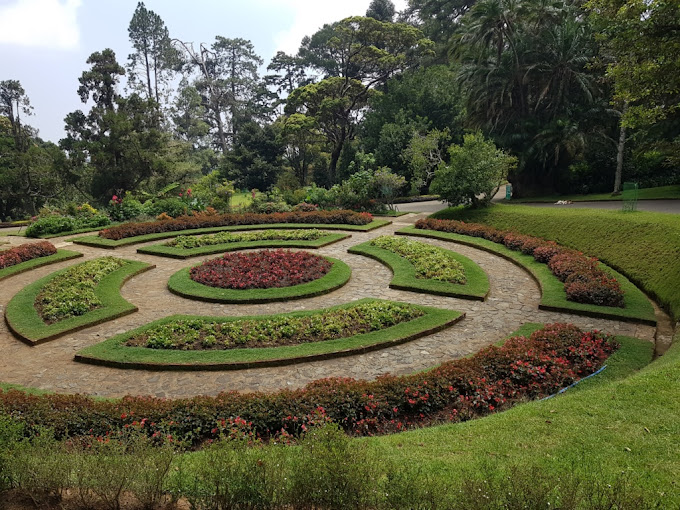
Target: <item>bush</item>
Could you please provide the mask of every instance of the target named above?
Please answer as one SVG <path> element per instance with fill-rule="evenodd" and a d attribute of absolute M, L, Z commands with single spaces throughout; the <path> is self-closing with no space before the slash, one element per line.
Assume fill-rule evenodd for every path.
<path fill-rule="evenodd" d="M 429 218 L 416 222 L 416 228 L 448 232 L 484 238 L 494 242 L 500 242 L 510 249 L 532 255 L 536 261 L 546 263 L 553 274 L 564 283 L 567 300 L 594 305 L 624 307 L 624 294 L 618 282 L 598 267 L 596 259 L 592 259 L 579 252 L 562 247 L 553 242 L 539 238 L 496 229 L 488 226 L 453 220 L 438 220 Z"/>
<path fill-rule="evenodd" d="M 344 210 L 334 211 L 298 212 L 266 214 L 256 214 L 252 213 L 219 215 L 203 213 L 197 213 L 192 216 L 182 216 L 173 220 L 135 223 L 128 223 L 100 231 L 99 235 L 104 238 L 115 240 L 154 233 L 169 232 L 202 228 L 227 226 L 286 223 L 315 224 L 338 224 L 365 225 L 371 222 L 372 218 L 370 214 Z"/>
<path fill-rule="evenodd" d="M 0 251 L 0 269 L 2 269 L 37 258 L 48 256 L 55 254 L 58 250 L 52 244 L 46 241 L 42 241 L 40 242 L 24 244 L 4 251 Z"/>
<path fill-rule="evenodd" d="M 74 217 L 53 215 L 38 219 L 26 229 L 26 233 L 27 237 L 37 237 L 62 233 L 82 229 L 96 228 L 106 226 L 110 224 L 110 219 L 106 215 L 99 214 L 88 216 Z"/>
<path fill-rule="evenodd" d="M 148 200 L 144 205 L 144 212 L 151 216 L 157 216 L 164 213 L 173 218 L 176 218 L 185 215 L 189 212 L 188 206 L 185 202 L 178 198 L 165 198 L 149 202 Z"/>

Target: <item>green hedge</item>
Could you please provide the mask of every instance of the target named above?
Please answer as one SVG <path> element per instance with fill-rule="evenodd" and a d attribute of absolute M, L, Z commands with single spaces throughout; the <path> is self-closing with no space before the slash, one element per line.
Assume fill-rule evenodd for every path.
<path fill-rule="evenodd" d="M 210 322 L 225 322 L 248 319 L 267 320 L 277 316 L 299 317 L 317 314 L 327 311 L 352 307 L 362 303 L 383 302 L 377 299 L 367 298 L 350 303 L 319 310 L 296 312 L 271 316 L 237 317 L 171 316 L 106 340 L 101 343 L 83 349 L 76 354 L 76 361 L 117 367 L 159 370 L 217 370 L 240 369 L 261 366 L 276 366 L 351 355 L 388 347 L 416 339 L 447 328 L 465 317 L 459 312 L 415 305 L 410 305 L 426 312 L 423 316 L 382 330 L 340 339 L 281 347 L 194 351 L 152 349 L 144 347 L 131 347 L 123 345 L 129 338 L 164 323 L 187 319 L 204 319 Z"/>
<path fill-rule="evenodd" d="M 432 217 L 483 223 L 502 229 L 512 229 L 527 234 L 542 237 L 579 250 L 589 255 L 597 257 L 611 267 L 624 274 L 665 308 L 676 321 L 680 319 L 680 230 L 680 215 L 644 212 L 629 213 L 588 209 L 551 209 L 526 206 L 495 205 L 487 209 L 473 210 L 458 208 L 450 208 L 437 213 Z"/>
<path fill-rule="evenodd" d="M 414 266 L 409 261 L 395 253 L 372 245 L 370 241 L 349 248 L 348 252 L 366 256 L 381 262 L 392 270 L 394 276 L 390 283 L 390 288 L 439 295 L 484 301 L 489 292 L 489 283 L 487 275 L 478 265 L 468 258 L 460 254 L 448 250 L 457 261 L 463 266 L 467 282 L 466 284 L 456 284 L 448 282 L 429 279 L 416 278 Z"/>
<path fill-rule="evenodd" d="M 151 269 L 156 266 L 136 261 L 127 261 L 125 265 L 104 277 L 96 288 L 95 293 L 102 303 L 101 307 L 88 312 L 81 316 L 73 317 L 49 325 L 44 323 L 34 307 L 35 300 L 45 284 L 60 274 L 70 269 L 68 268 L 55 272 L 27 286 L 14 296 L 7 306 L 5 313 L 5 319 L 11 331 L 22 340 L 31 345 L 36 345 L 53 339 L 67 332 L 72 332 L 120 317 L 137 311 L 137 307 L 122 298 L 120 294 L 120 288 L 124 282 L 138 274 Z"/>
<path fill-rule="evenodd" d="M 351 269 L 342 261 L 329 257 L 323 257 L 334 264 L 329 272 L 319 279 L 298 285 L 278 288 L 258 289 L 226 289 L 208 286 L 197 282 L 190 278 L 190 268 L 185 268 L 172 275 L 168 282 L 168 288 L 172 293 L 187 298 L 210 302 L 251 304 L 299 299 L 317 296 L 329 293 L 345 285 L 351 277 Z"/>
<path fill-rule="evenodd" d="M 541 287 L 541 301 L 539 308 L 545 310 L 570 313 L 608 319 L 633 321 L 656 326 L 656 319 L 652 305 L 643 293 L 624 276 L 603 264 L 599 266 L 617 280 L 624 292 L 624 308 L 610 307 L 579 303 L 567 300 L 563 284 L 551 272 L 547 265 L 536 261 L 533 256 L 512 250 L 498 243 L 475 237 L 431 230 L 424 230 L 413 227 L 406 227 L 396 233 L 402 235 L 410 235 L 451 241 L 479 248 L 498 255 L 527 269 Z"/>

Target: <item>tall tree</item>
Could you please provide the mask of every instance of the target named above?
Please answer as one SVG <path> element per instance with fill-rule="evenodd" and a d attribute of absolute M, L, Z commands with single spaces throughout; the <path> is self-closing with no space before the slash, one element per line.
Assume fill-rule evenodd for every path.
<path fill-rule="evenodd" d="M 160 16 L 153 11 L 147 10 L 143 2 L 139 2 L 128 27 L 129 37 L 135 52 L 128 56 L 128 80 L 135 89 L 143 88 L 146 93 L 147 99 L 154 99 L 159 105 L 165 87 L 167 87 L 174 73 L 173 68 L 177 66 L 179 58 L 179 52 L 172 46 L 168 30 Z"/>
<path fill-rule="evenodd" d="M 396 12 L 395 4 L 390 0 L 372 0 L 366 12 L 366 17 L 370 17 L 379 21 L 386 22 L 393 22 Z"/>
<path fill-rule="evenodd" d="M 5 80 L 0 82 L 0 115 L 5 116 L 9 121 L 13 138 L 14 138 L 15 150 L 24 151 L 28 150 L 28 137 L 25 130 L 22 125 L 21 117 L 22 115 L 28 116 L 32 114 L 32 108 L 30 101 L 23 88 L 18 80 Z"/>

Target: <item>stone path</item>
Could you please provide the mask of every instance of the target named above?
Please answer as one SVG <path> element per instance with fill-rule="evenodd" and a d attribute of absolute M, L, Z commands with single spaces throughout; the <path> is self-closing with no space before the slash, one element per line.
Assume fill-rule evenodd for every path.
<path fill-rule="evenodd" d="M 505 260 L 483 251 L 457 244 L 433 240 L 421 240 L 464 254 L 480 265 L 489 275 L 491 290 L 488 301 L 480 302 L 389 289 L 390 270 L 372 259 L 346 253 L 349 247 L 380 235 L 389 234 L 414 222 L 419 216 L 412 214 L 396 219 L 392 225 L 367 233 L 353 233 L 351 238 L 315 251 L 341 259 L 352 267 L 352 278 L 346 286 L 325 296 L 288 302 L 256 305 L 228 305 L 203 303 L 175 296 L 168 291 L 166 285 L 168 278 L 179 269 L 216 255 L 181 261 L 136 253 L 139 244 L 113 251 L 74 245 L 61 237 L 53 241 L 58 246 L 83 252 L 86 259 L 109 255 L 153 263 L 159 267 L 135 277 L 122 287 L 122 296 L 139 307 L 139 312 L 62 337 L 42 345 L 30 347 L 14 338 L 3 321 L 0 325 L 0 381 L 66 393 L 84 393 L 103 396 L 150 395 L 161 397 L 185 397 L 200 394 L 213 395 L 226 390 L 249 391 L 299 387 L 315 379 L 334 376 L 372 379 L 382 374 L 406 374 L 472 353 L 503 338 L 526 322 L 571 322 L 582 328 L 603 330 L 609 333 L 634 336 L 654 342 L 655 328 L 616 321 L 595 319 L 538 310 L 540 295 L 539 288 L 527 272 Z M 174 313 L 223 316 L 236 316 L 275 313 L 298 310 L 311 310 L 343 303 L 366 297 L 373 297 L 459 310 L 468 314 L 465 319 L 447 330 L 406 344 L 362 355 L 281 367 L 219 372 L 158 372 L 118 369 L 81 364 L 73 361 L 74 352 L 112 336 Z M 17 275 L 0 282 L 0 312 L 4 313 L 4 308 L 15 293 L 28 284 L 56 270 L 83 261 L 79 259 L 48 266 Z M 12 238 L 12 244 L 20 244 L 27 240 Z"/>

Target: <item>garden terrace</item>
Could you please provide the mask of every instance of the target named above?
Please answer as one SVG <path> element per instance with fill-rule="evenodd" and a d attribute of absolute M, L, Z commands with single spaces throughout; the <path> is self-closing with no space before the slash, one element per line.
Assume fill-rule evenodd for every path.
<path fill-rule="evenodd" d="M 57 250 L 51 243 L 46 242 L 30 243 L 25 244 L 5 250 L 0 251 L 0 280 L 19 273 L 35 268 L 65 260 L 81 257 L 83 254 L 67 250 Z"/>
<path fill-rule="evenodd" d="M 546 310 L 578 314 L 586 316 L 634 321 L 656 326 L 656 319 L 653 307 L 644 294 L 623 275 L 600 263 L 596 266 L 607 275 L 606 283 L 614 279 L 623 293 L 623 308 L 575 302 L 568 299 L 565 285 L 554 275 L 546 264 L 537 261 L 534 255 L 526 254 L 496 242 L 472 235 L 457 234 L 448 231 L 430 230 L 430 227 L 446 229 L 458 227 L 449 223 L 436 220 L 427 220 L 418 223 L 415 227 L 408 227 L 401 230 L 397 234 L 425 237 L 449 241 L 476 247 L 498 255 L 528 270 L 540 286 L 542 294 L 540 308 Z M 494 229 L 485 228 L 481 229 L 473 225 L 468 232 L 486 232 L 494 236 L 504 235 Z M 548 250 L 556 254 L 560 251 L 559 245 L 548 245 Z M 512 234 L 508 237 L 513 240 L 518 239 L 517 234 Z M 534 244 L 533 240 L 523 239 L 525 243 Z"/>
<path fill-rule="evenodd" d="M 394 346 L 447 328 L 465 316 L 455 311 L 376 300 L 365 300 L 321 310 L 255 317 L 225 318 L 190 316 L 174 316 L 163 319 L 82 350 L 76 356 L 77 361 L 108 366 L 154 370 L 224 370 L 283 365 L 346 356 Z"/>
<path fill-rule="evenodd" d="M 137 249 L 138 253 L 150 254 L 174 258 L 183 259 L 201 255 L 206 255 L 228 251 L 259 248 L 319 248 L 342 240 L 351 237 L 347 234 L 331 234 L 317 229 L 283 230 L 268 230 L 245 232 L 223 232 L 198 236 L 180 236 L 169 242 L 147 246 Z"/>
<path fill-rule="evenodd" d="M 319 257 L 306 252 L 274 251 L 265 250 L 245 253 L 227 253 L 221 258 L 207 261 L 200 265 L 178 271 L 168 280 L 168 288 L 173 293 L 186 298 L 212 302 L 229 303 L 261 303 L 306 298 L 329 293 L 345 285 L 351 277 L 351 270 L 345 263 L 337 259 Z"/>
<path fill-rule="evenodd" d="M 145 263 L 105 257 L 88 261 L 53 273 L 27 286 L 14 296 L 7 306 L 5 313 L 6 322 L 15 335 L 29 344 L 34 345 L 53 339 L 67 332 L 75 331 L 134 312 L 138 309 L 120 296 L 120 287 L 128 279 L 153 267 Z"/>
<path fill-rule="evenodd" d="M 470 259 L 457 253 L 416 241 L 393 237 L 383 236 L 350 248 L 349 253 L 364 255 L 379 261 L 391 269 L 394 275 L 389 288 L 469 299 L 484 300 L 489 291 L 489 281 L 484 271 Z"/>

